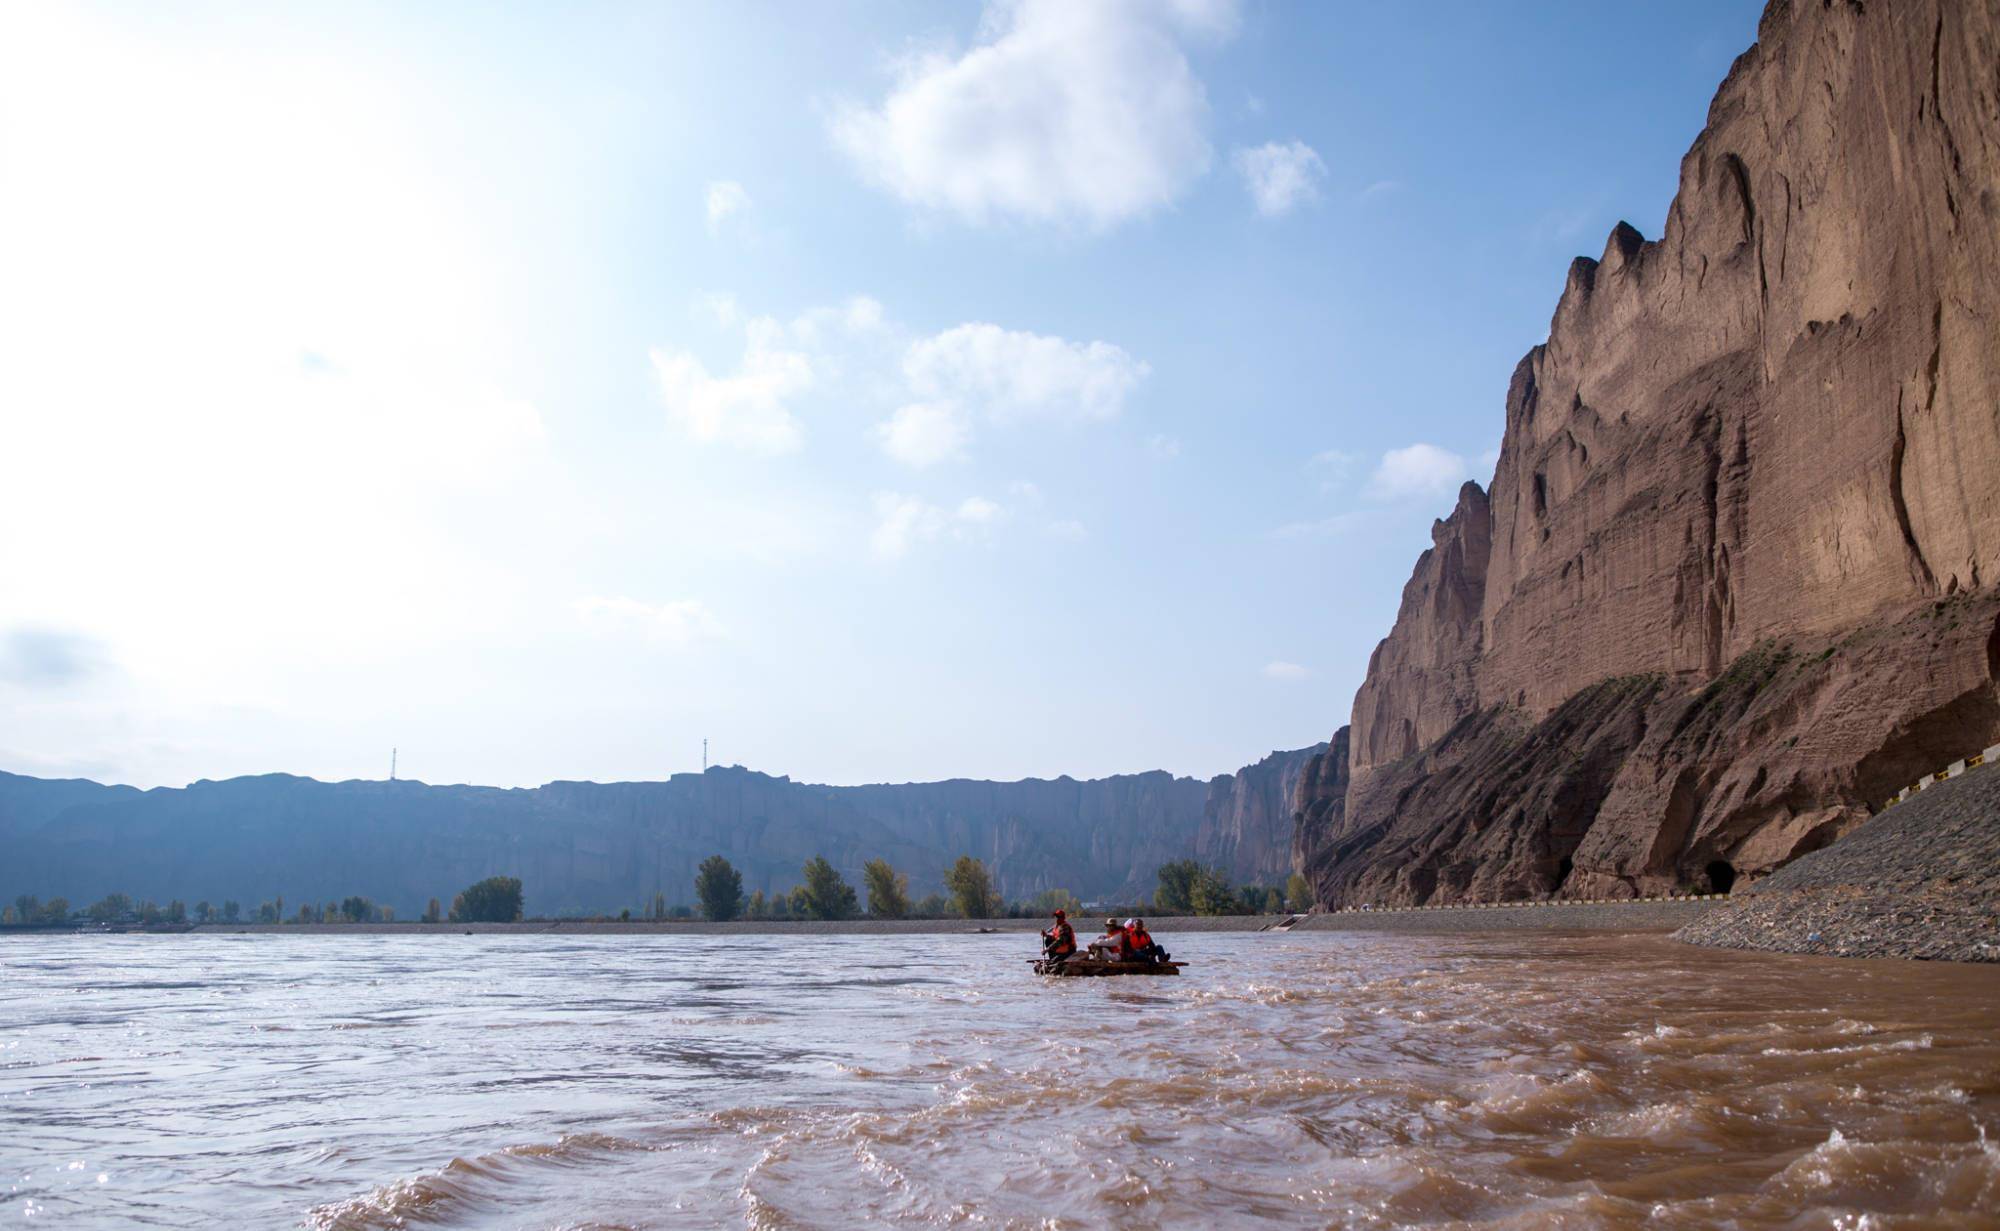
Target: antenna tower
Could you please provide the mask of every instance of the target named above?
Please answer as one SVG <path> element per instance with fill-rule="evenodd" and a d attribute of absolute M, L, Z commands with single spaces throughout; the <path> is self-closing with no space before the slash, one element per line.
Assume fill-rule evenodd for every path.
<path fill-rule="evenodd" d="M 704 774 L 708 766 L 708 740 L 705 736 L 702 743 L 702 767 Z"/>
<path fill-rule="evenodd" d="M 397 749 L 392 746 L 392 761 L 389 779 L 392 782 L 396 780 L 397 764 Z"/>

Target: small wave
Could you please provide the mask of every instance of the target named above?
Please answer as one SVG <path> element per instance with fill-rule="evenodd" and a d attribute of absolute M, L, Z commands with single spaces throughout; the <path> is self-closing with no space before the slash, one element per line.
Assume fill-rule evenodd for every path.
<path fill-rule="evenodd" d="M 522 1163 L 575 1167 L 608 1155 L 648 1150 L 653 1147 L 630 1139 L 599 1133 L 566 1134 L 553 1143 L 527 1143 L 472 1157 L 455 1158 L 435 1172 L 399 1180 L 358 1197 L 314 1208 L 307 1215 L 306 1224 L 317 1231 L 369 1231 L 404 1227 L 411 1222 L 441 1221 L 453 1213 L 499 1203 L 502 1195 L 485 1191 L 504 1183 Z"/>
<path fill-rule="evenodd" d="M 1873 1043 L 1854 1044 L 1845 1046 L 1792 1048 L 1772 1047 L 1765 1049 L 1759 1054 L 1770 1057 L 1828 1056 L 1834 1055 L 1899 1052 L 1929 1050 L 1934 1044 L 1933 1036 L 1927 1033 L 1912 1038 L 1877 1044 Z"/>

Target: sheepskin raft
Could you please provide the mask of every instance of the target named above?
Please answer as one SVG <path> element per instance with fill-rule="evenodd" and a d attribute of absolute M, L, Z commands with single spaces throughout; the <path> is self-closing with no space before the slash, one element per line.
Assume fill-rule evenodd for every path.
<path fill-rule="evenodd" d="M 1060 962 L 1047 959 L 1033 960 L 1034 972 L 1038 974 L 1065 977 L 1089 977 L 1131 975 L 1170 976 L 1179 974 L 1184 962 L 1111 961 L 1079 956 Z"/>

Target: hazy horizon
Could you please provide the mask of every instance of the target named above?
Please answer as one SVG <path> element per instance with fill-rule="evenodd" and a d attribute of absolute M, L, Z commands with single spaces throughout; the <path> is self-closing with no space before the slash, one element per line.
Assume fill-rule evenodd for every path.
<path fill-rule="evenodd" d="M 1204 780 L 1336 730 L 1417 557 L 1461 482 L 1489 478 L 1509 373 L 1546 329 L 1572 256 L 1597 254 L 1619 218 L 1657 235 L 1681 159 L 1732 59 L 1754 40 L 1758 3 L 1714 0 L 1655 15 L 1582 3 L 1504 14 L 1483 6 L 1347 11 L 1216 0 L 934 7 L 900 0 L 853 10 L 759 4 L 512 11 L 341 6 L 15 6 L 0 17 L 0 409 L 10 441 L 0 469 L 0 767 L 148 787 L 279 771 L 332 781 L 383 776 L 396 746 L 405 778 L 493 785 L 659 779 L 698 768 L 704 736 L 720 757 L 814 784 L 1097 776 L 1159 769 Z"/>

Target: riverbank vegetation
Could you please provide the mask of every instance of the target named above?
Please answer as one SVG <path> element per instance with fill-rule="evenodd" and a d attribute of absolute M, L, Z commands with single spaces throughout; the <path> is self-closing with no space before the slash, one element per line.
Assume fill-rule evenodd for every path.
<path fill-rule="evenodd" d="M 696 920 L 734 922 L 1046 918 L 1057 908 L 1076 915 L 1100 910 L 1109 915 L 1210 916 L 1276 914 L 1310 909 L 1312 892 L 1303 877 L 1294 874 L 1285 887 L 1232 886 L 1225 872 L 1190 859 L 1161 865 L 1154 894 L 1133 900 L 1085 900 L 1067 888 L 1053 887 L 1010 901 L 998 890 L 984 861 L 968 854 L 957 859 L 944 874 L 944 892 L 913 898 L 909 876 L 879 857 L 862 865 L 859 891 L 825 856 L 815 856 L 801 867 L 799 883 L 786 890 L 744 892 L 741 872 L 719 853 L 701 862 L 691 885 L 693 904 L 671 901 L 660 891 L 635 910 L 564 917 L 604 922 Z M 361 895 L 291 906 L 281 893 L 247 911 L 237 900 L 159 903 L 115 892 L 81 909 L 62 897 L 21 896 L 0 908 L 0 926 L 38 928 L 88 925 L 172 929 L 201 924 L 319 925 L 396 922 L 396 909 Z M 494 875 L 456 893 L 447 912 L 434 896 L 416 920 L 426 924 L 511 922 L 548 918 L 526 915 L 522 880 Z"/>

